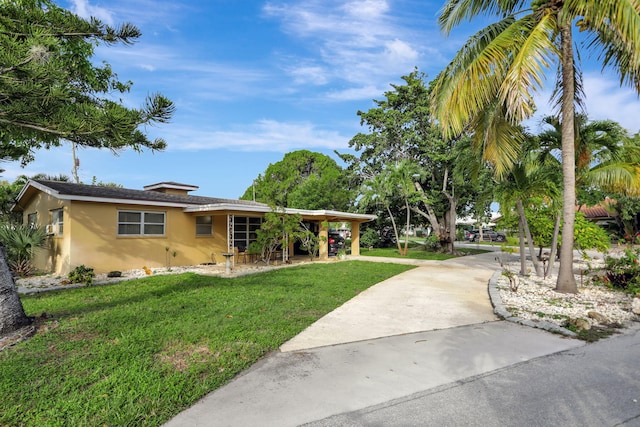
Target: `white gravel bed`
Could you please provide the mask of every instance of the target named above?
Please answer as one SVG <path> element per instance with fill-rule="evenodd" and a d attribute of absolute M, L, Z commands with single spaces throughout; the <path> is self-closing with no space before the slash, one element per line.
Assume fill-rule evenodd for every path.
<path fill-rule="evenodd" d="M 555 291 L 557 276 L 553 275 L 544 279 L 537 276 L 533 273 L 526 277 L 518 276 L 518 288 L 516 292 L 509 290 L 509 281 L 507 277 L 501 276 L 498 281 L 498 287 L 503 306 L 515 316 L 534 321 L 548 321 L 563 327 L 569 318 L 587 320 L 591 326 L 599 323 L 596 319 L 589 317 L 589 312 L 594 311 L 606 317 L 608 321 L 623 324 L 639 319 L 632 311 L 633 296 L 622 292 L 609 289 L 601 285 L 592 285 L 588 271 L 602 266 L 602 261 L 596 259 L 588 261 L 574 260 L 574 270 L 579 292 L 575 294 L 560 293 Z M 509 270 L 516 272 L 518 267 L 512 262 Z"/>

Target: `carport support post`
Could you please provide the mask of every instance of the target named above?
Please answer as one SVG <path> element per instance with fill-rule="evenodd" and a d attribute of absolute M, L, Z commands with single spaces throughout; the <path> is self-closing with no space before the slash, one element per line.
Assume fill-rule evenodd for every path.
<path fill-rule="evenodd" d="M 328 255 L 328 221 L 321 221 L 319 229 L 319 260 L 328 260 L 329 256 Z"/>
<path fill-rule="evenodd" d="M 359 227 L 360 223 L 358 222 L 351 222 L 351 255 L 358 256 L 360 255 L 360 231 Z"/>

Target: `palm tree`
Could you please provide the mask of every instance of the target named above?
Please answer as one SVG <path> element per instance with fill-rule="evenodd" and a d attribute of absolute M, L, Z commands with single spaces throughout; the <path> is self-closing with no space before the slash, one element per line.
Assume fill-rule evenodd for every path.
<path fill-rule="evenodd" d="M 585 188 L 597 187 L 607 189 L 623 188 L 628 189 L 638 188 L 640 184 L 640 175 L 637 170 L 640 163 L 640 153 L 633 139 L 629 138 L 625 129 L 619 123 L 609 120 L 603 120 L 589 121 L 587 115 L 579 114 L 574 118 L 575 132 L 576 178 L 576 191 Z M 547 116 L 541 121 L 551 127 L 538 135 L 543 151 L 548 154 L 555 150 L 561 149 L 561 122 L 556 116 Z"/>
<path fill-rule="evenodd" d="M 556 289 L 562 292 L 578 292 L 573 270 L 573 240 L 575 216 L 575 102 L 580 91 L 580 73 L 574 62 L 573 22 L 586 36 L 585 49 L 598 53 L 604 67 L 613 68 L 620 77 L 620 83 L 629 85 L 640 93 L 640 2 L 633 0 L 447 0 L 439 18 L 440 27 L 447 33 L 463 21 L 482 15 L 495 16 L 498 20 L 472 36 L 438 78 L 434 88 L 433 110 L 448 138 L 469 130 L 475 130 L 473 126 L 489 105 L 497 103 L 500 107 L 494 115 L 494 120 L 503 120 L 515 126 L 535 113 L 534 95 L 542 88 L 545 72 L 556 64 L 559 78 L 556 87 L 562 120 L 561 130 L 563 183 L 563 229 L 559 271 Z M 508 138 L 499 138 L 500 126 L 491 140 L 483 139 L 485 157 L 495 165 L 498 173 L 505 173 L 517 158 L 517 150 L 501 148 L 490 150 L 486 149 L 503 143 L 512 148 L 517 142 L 510 142 Z"/>
<path fill-rule="evenodd" d="M 501 210 L 510 206 L 515 206 L 518 213 L 520 238 L 521 274 L 525 274 L 525 263 L 524 246 L 525 236 L 529 247 L 529 251 L 537 276 L 543 276 L 544 272 L 535 251 L 531 234 L 525 213 L 525 204 L 529 204 L 529 199 L 544 197 L 552 204 L 559 196 L 559 182 L 558 169 L 555 164 L 547 162 L 537 149 L 537 139 L 526 137 L 527 147 L 519 161 L 513 164 L 509 172 L 498 181 L 496 188 L 496 194 L 500 200 Z"/>

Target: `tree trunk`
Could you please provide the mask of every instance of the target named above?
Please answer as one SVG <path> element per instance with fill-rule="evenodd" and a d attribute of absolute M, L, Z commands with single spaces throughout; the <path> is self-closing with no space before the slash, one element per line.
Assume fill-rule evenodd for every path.
<path fill-rule="evenodd" d="M 406 256 L 408 253 L 409 228 L 410 224 L 410 209 L 409 205 L 408 200 L 405 196 L 405 204 L 407 212 L 406 221 L 406 225 L 405 229 L 406 231 L 405 236 L 404 253 L 400 255 Z"/>
<path fill-rule="evenodd" d="M 450 204 L 448 213 L 449 217 L 449 237 L 447 249 L 447 253 L 454 255 L 455 253 L 455 248 L 454 243 L 456 239 L 456 225 L 455 227 L 456 219 L 457 199 L 453 197 L 449 198 Z"/>
<path fill-rule="evenodd" d="M 519 245 L 520 257 L 520 275 L 525 277 L 526 273 L 526 261 L 525 240 L 524 231 L 523 218 L 519 214 L 518 219 Z"/>
<path fill-rule="evenodd" d="M 392 225 L 396 239 L 396 242 L 398 250 L 400 255 L 404 255 L 402 250 L 401 241 L 400 241 L 398 232 L 395 220 L 393 216 L 389 207 L 390 206 L 386 206 Z"/>
<path fill-rule="evenodd" d="M 23 308 L 11 273 L 8 267 L 6 259 L 6 249 L 0 244 L 0 336 L 4 336 L 32 323 L 26 315 Z"/>
<path fill-rule="evenodd" d="M 549 256 L 549 261 L 547 273 L 548 277 L 552 274 L 555 262 L 557 251 L 557 247 L 561 218 L 560 212 L 556 212 L 556 218 L 552 240 L 551 245 L 551 250 Z"/>
<path fill-rule="evenodd" d="M 526 237 L 529 251 L 536 274 L 539 277 L 543 277 L 543 270 L 539 260 L 536 255 L 534 246 L 533 241 L 526 217 L 522 200 L 517 200 L 517 206 L 519 214 L 522 219 L 522 223 L 523 227 Z"/>
<path fill-rule="evenodd" d="M 556 287 L 557 292 L 572 293 L 577 293 L 577 285 L 573 271 L 573 257 L 575 210 L 576 193 L 575 188 L 575 136 L 574 121 L 575 113 L 574 100 L 575 96 L 574 65 L 571 26 L 571 22 L 563 22 L 560 29 L 561 41 L 562 99 L 561 103 L 562 113 L 561 131 L 562 137 L 563 200 L 563 228 L 561 242 L 559 270 Z"/>

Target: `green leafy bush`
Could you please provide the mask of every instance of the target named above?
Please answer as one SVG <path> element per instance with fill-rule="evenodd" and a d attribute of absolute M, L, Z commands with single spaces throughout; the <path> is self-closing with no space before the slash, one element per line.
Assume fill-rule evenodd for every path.
<path fill-rule="evenodd" d="M 627 249 L 622 257 L 605 257 L 605 264 L 603 281 L 610 287 L 623 290 L 634 294 L 640 292 L 640 250 L 635 250 Z"/>
<path fill-rule="evenodd" d="M 78 266 L 67 275 L 71 283 L 84 283 L 88 286 L 93 285 L 93 279 L 95 276 L 94 269 L 87 267 L 83 265 Z"/>
<path fill-rule="evenodd" d="M 12 272 L 16 275 L 22 277 L 31 275 L 35 269 L 32 263 L 33 257 L 37 248 L 44 246 L 46 241 L 46 235 L 43 228 L 35 228 L 27 225 L 6 223 L 0 225 L 0 241 L 4 245 L 7 252 L 7 263 Z"/>
<path fill-rule="evenodd" d="M 441 244 L 440 246 L 440 242 L 438 238 L 435 234 L 430 234 L 425 240 L 425 249 L 434 252 L 440 250 Z"/>
<path fill-rule="evenodd" d="M 604 253 L 610 248 L 610 237 L 604 229 L 586 219 L 583 214 L 578 212 L 575 218 L 575 230 L 574 234 L 575 238 L 575 244 L 578 250 L 594 249 Z"/>
<path fill-rule="evenodd" d="M 380 237 L 377 231 L 372 228 L 368 228 L 362 235 L 360 239 L 360 243 L 362 247 L 378 247 L 380 244 Z"/>

